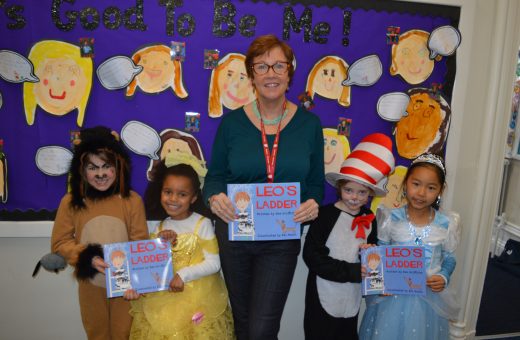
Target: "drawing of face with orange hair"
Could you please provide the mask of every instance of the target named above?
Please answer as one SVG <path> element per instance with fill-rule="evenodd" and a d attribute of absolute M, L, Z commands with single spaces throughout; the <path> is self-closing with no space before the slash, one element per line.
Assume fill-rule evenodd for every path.
<path fill-rule="evenodd" d="M 429 33 L 421 30 L 411 30 L 400 35 L 398 44 L 392 45 L 392 63 L 390 69 L 391 76 L 399 75 L 408 83 L 414 85 L 424 82 L 432 73 L 434 66 L 434 60 L 430 60 L 429 55 L 428 43 Z"/>
<path fill-rule="evenodd" d="M 66 114 L 73 110 L 78 109 L 77 125 L 82 126 L 86 107 L 92 85 L 93 64 L 91 58 L 81 58 L 80 47 L 65 42 L 48 40 L 36 43 L 32 48 L 28 57 L 34 65 L 35 74 L 41 81 L 34 83 L 24 83 L 24 104 L 26 120 L 29 125 L 33 124 L 37 105 L 50 114 L 61 116 Z"/>
<path fill-rule="evenodd" d="M 405 158 L 412 159 L 425 152 L 440 153 L 447 138 L 450 122 L 451 110 L 445 99 L 441 95 L 435 96 L 430 90 L 423 88 L 415 88 L 408 91 L 410 100 L 406 110 L 407 115 L 403 117 L 396 123 L 395 130 L 395 134 L 396 148 L 399 155 Z"/>
<path fill-rule="evenodd" d="M 255 96 L 251 82 L 247 75 L 245 67 L 245 56 L 238 53 L 229 53 L 219 61 L 217 67 L 213 69 L 210 82 L 209 93 L 208 108 L 209 116 L 215 118 L 222 116 L 223 112 L 223 105 L 229 109 L 233 110 L 252 102 L 255 98 Z"/>
<path fill-rule="evenodd" d="M 164 45 L 152 45 L 139 50 L 131 57 L 135 64 L 143 67 L 143 71 L 138 74 L 128 86 L 126 92 L 127 97 L 133 96 L 137 87 L 146 93 L 159 93 L 169 88 L 171 88 L 176 95 L 181 98 L 185 98 L 189 95 L 184 88 L 182 76 L 182 63 L 178 60 L 172 60 L 170 56 L 171 51 L 169 47 Z"/>
<path fill-rule="evenodd" d="M 316 93 L 325 98 L 333 99 L 337 99 L 339 104 L 345 107 L 350 106 L 350 86 L 344 86 L 340 83 L 347 78 L 348 64 L 341 58 L 334 56 L 326 56 L 316 63 L 309 74 L 307 80 L 306 90 L 313 99 Z"/>

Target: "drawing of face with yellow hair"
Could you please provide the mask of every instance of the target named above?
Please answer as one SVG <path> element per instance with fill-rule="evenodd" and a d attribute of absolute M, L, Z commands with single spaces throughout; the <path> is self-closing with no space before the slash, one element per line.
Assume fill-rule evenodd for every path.
<path fill-rule="evenodd" d="M 339 172 L 341 168 L 342 163 L 350 153 L 350 147 L 349 142 L 346 136 L 342 135 L 338 135 L 337 129 L 329 128 L 323 128 L 324 142 L 324 157 L 325 173 L 334 172 Z"/>
<path fill-rule="evenodd" d="M 306 90 L 313 99 L 316 93 L 325 98 L 332 99 L 337 99 L 340 105 L 346 107 L 350 106 L 350 86 L 343 86 L 341 82 L 347 78 L 348 64 L 341 58 L 334 56 L 326 56 L 317 62 L 309 73 L 307 80 Z"/>
<path fill-rule="evenodd" d="M 176 95 L 181 98 L 185 98 L 189 95 L 184 88 L 182 74 L 182 65 L 180 60 L 172 60 L 170 54 L 171 50 L 170 47 L 163 45 L 152 45 L 139 50 L 131 57 L 135 64 L 143 67 L 143 71 L 138 74 L 132 81 L 127 88 L 126 92 L 126 96 L 130 97 L 134 95 L 137 87 L 146 93 L 159 93 L 169 88 L 171 88 Z"/>
<path fill-rule="evenodd" d="M 36 43 L 32 48 L 28 57 L 34 65 L 35 74 L 41 81 L 34 83 L 24 82 L 24 104 L 26 120 L 29 125 L 34 124 L 36 105 L 40 106 L 44 110 L 53 115 L 62 116 L 78 108 L 77 125 L 82 126 L 86 107 L 92 86 L 93 63 L 90 58 L 82 58 L 80 54 L 80 47 L 61 41 L 46 40 Z"/>
<path fill-rule="evenodd" d="M 430 52 L 427 44 L 430 33 L 420 30 L 410 30 L 400 35 L 398 44 L 392 45 L 392 56 L 391 54 L 392 63 L 390 69 L 391 76 L 399 75 L 408 83 L 414 85 L 424 82 L 432 73 L 434 66 L 434 60 L 430 60 L 429 56 Z M 439 60 L 442 57 L 438 56 Z"/>
<path fill-rule="evenodd" d="M 247 75 L 245 65 L 245 56 L 238 53 L 229 53 L 219 61 L 218 65 L 213 69 L 210 82 L 209 93 L 208 108 L 209 116 L 215 118 L 222 116 L 224 106 L 231 110 L 236 109 L 253 101 L 256 97 L 250 80 Z"/>
<path fill-rule="evenodd" d="M 371 203 L 371 210 L 375 212 L 377 210 L 378 206 L 383 205 L 389 209 L 398 208 L 406 204 L 406 200 L 402 193 L 402 182 L 405 176 L 407 171 L 407 167 L 403 166 L 396 166 L 394 172 L 388 177 L 388 181 L 386 185 L 387 192 L 386 196 L 380 197 L 374 197 Z"/>

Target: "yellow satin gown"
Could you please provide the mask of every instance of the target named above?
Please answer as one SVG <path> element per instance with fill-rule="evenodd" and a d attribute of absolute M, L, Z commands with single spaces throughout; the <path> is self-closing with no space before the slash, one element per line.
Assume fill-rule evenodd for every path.
<path fill-rule="evenodd" d="M 229 306 L 227 289 L 221 276 L 218 272 L 184 284 L 184 292 L 174 292 L 164 291 L 147 294 L 132 302 L 131 313 L 133 317 L 130 339 L 156 340 L 179 339 L 223 340 L 235 338 L 231 310 Z M 203 219 L 203 216 L 198 222 L 193 233 L 178 234 L 176 245 L 172 249 L 172 257 L 175 270 L 199 263 L 204 260 L 203 250 L 214 254 L 218 253 L 218 246 L 216 238 L 205 240 L 198 237 L 197 233 Z"/>

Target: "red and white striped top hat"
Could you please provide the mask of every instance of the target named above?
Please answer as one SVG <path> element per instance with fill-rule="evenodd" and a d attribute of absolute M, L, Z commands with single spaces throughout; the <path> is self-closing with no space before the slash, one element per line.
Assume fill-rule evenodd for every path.
<path fill-rule="evenodd" d="M 362 140 L 347 157 L 343 162 L 339 173 L 335 172 L 330 172 L 325 175 L 327 182 L 336 187 L 337 181 L 342 179 L 354 181 L 366 186 L 373 190 L 376 196 L 383 196 L 387 194 L 386 185 L 389 176 L 394 170 L 395 160 L 392 151 L 392 140 L 387 136 L 380 133 L 376 133 L 365 136 Z"/>

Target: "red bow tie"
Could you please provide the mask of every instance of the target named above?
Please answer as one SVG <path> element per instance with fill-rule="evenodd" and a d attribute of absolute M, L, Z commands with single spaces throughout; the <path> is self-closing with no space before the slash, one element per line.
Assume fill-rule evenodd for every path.
<path fill-rule="evenodd" d="M 372 221 L 373 221 L 375 217 L 374 214 L 369 214 L 367 215 L 359 216 L 354 218 L 352 224 L 352 230 L 354 230 L 357 226 L 356 238 L 366 239 L 365 229 L 369 229 Z"/>

